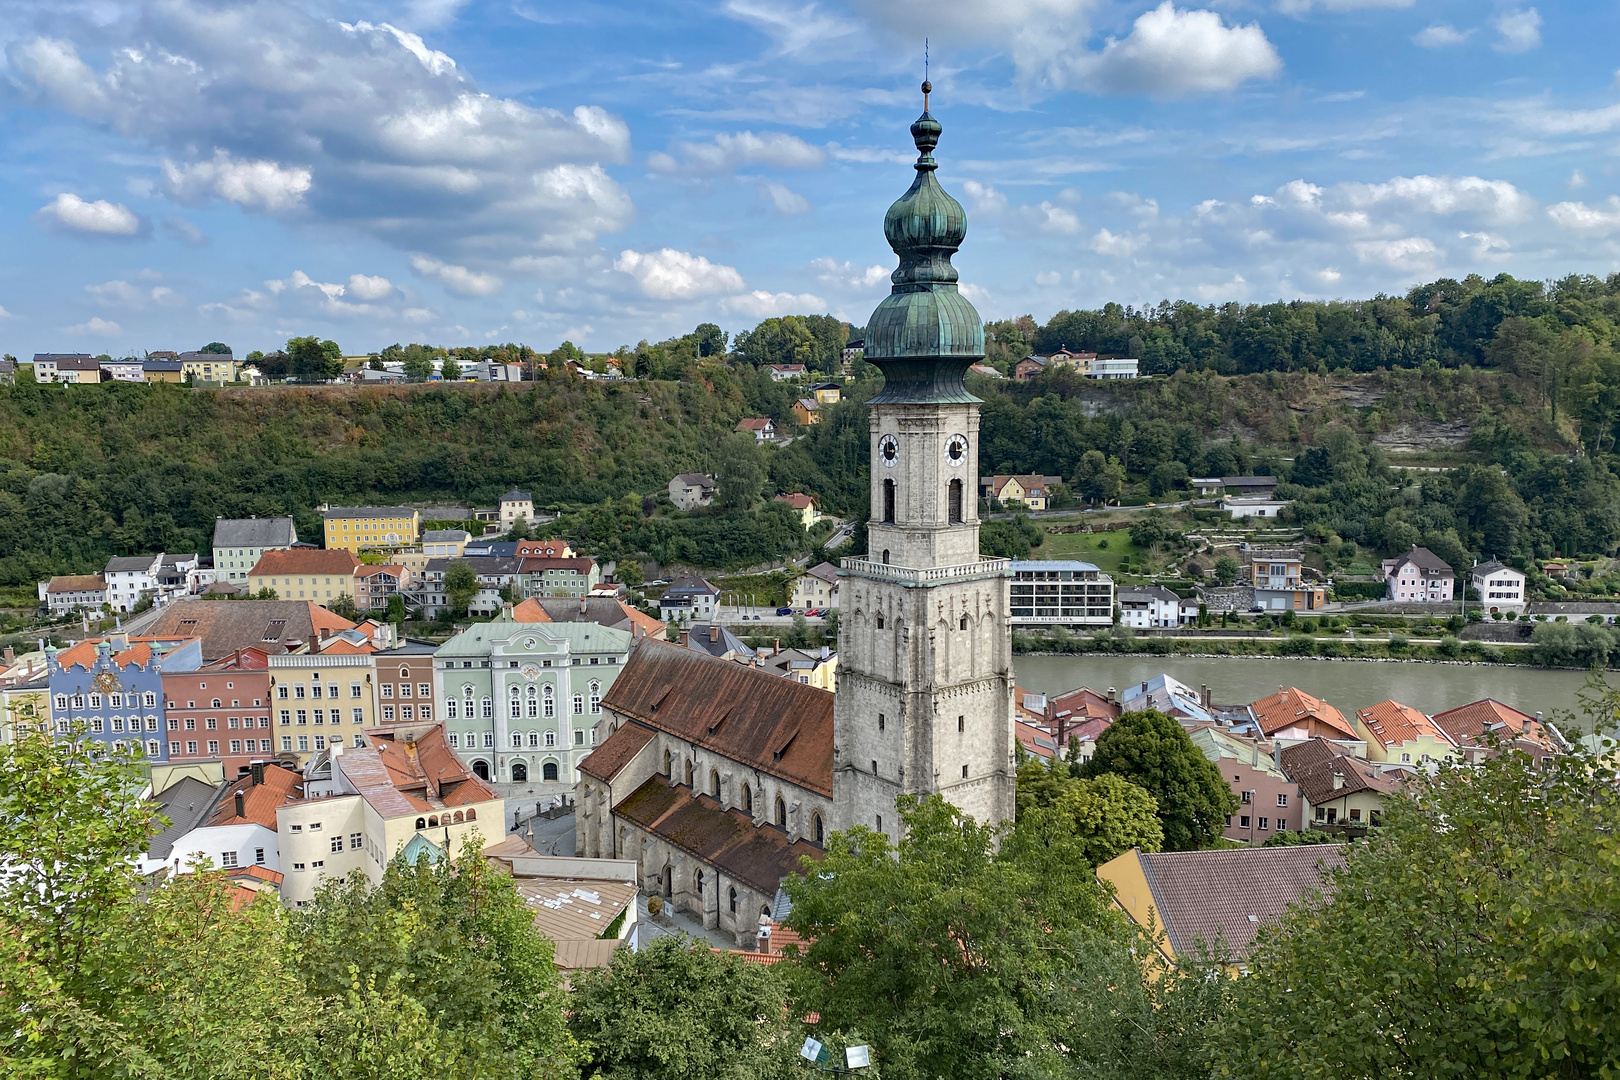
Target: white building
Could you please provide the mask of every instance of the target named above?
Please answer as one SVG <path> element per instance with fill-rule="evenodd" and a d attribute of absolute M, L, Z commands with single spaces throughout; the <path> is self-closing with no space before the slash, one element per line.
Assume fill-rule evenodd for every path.
<path fill-rule="evenodd" d="M 500 525 L 503 532 L 509 531 L 520 521 L 531 524 L 534 519 L 534 505 L 530 493 L 512 489 L 500 497 L 499 503 Z"/>
<path fill-rule="evenodd" d="M 216 804 L 200 824 L 173 843 L 167 864 L 173 872 L 182 873 L 209 867 L 228 870 L 257 865 L 275 873 L 282 872 L 277 824 L 277 810 L 283 805 L 303 798 L 304 777 L 294 770 L 273 764 L 254 764 L 250 772 L 220 786 Z"/>
<path fill-rule="evenodd" d="M 108 589 L 108 602 L 114 611 L 126 613 L 134 609 L 145 596 L 156 593 L 158 586 L 158 574 L 163 561 L 163 554 L 126 557 L 114 557 L 109 560 L 103 573 Z"/>
<path fill-rule="evenodd" d="M 1492 561 L 1477 564 L 1469 570 L 1469 583 L 1477 593 L 1482 607 L 1488 612 L 1508 611 L 1523 612 L 1526 606 L 1526 575 L 1499 561 Z"/>
<path fill-rule="evenodd" d="M 79 609 L 98 612 L 108 599 L 108 585 L 100 574 L 56 576 L 38 584 L 39 599 L 51 616 L 58 617 Z"/>
<path fill-rule="evenodd" d="M 660 614 L 666 622 L 677 619 L 681 621 L 707 620 L 712 618 L 718 603 L 719 589 L 702 578 L 692 575 L 682 575 L 674 580 L 660 599 Z"/>
<path fill-rule="evenodd" d="M 1139 360 L 1135 359 L 1118 358 L 1120 359 L 1096 359 L 1091 361 L 1087 375 L 1095 379 L 1134 379 L 1138 377 Z"/>
<path fill-rule="evenodd" d="M 1172 628 L 1186 625 L 1196 620 L 1198 604 L 1196 599 L 1183 599 L 1164 586 L 1123 587 L 1117 590 L 1117 602 L 1120 609 L 1120 625 L 1133 628 Z"/>
<path fill-rule="evenodd" d="M 1010 623 L 1015 628 L 1033 628 L 1055 626 L 1075 628 L 1112 626 L 1114 619 L 1114 582 L 1094 564 L 1077 561 L 1012 561 L 1012 581 L 1010 589 Z"/>
<path fill-rule="evenodd" d="M 1277 518 L 1284 507 L 1291 505 L 1292 500 L 1281 500 L 1267 497 L 1249 496 L 1229 496 L 1222 499 L 1218 505 L 1220 509 L 1227 510 L 1233 519 L 1254 518 Z"/>

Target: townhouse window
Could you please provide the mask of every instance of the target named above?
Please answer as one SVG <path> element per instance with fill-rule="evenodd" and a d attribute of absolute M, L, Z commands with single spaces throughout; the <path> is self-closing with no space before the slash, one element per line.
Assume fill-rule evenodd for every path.
<path fill-rule="evenodd" d="M 537 687 L 530 685 L 527 691 L 527 716 L 532 719 L 539 715 L 539 700 L 537 692 Z"/>
<path fill-rule="evenodd" d="M 281 685 L 277 687 L 277 697 L 284 700 L 289 697 L 289 687 L 285 685 Z"/>
<path fill-rule="evenodd" d="M 1239 828 L 1249 828 L 1251 819 L 1249 815 L 1241 815 Z"/>
<path fill-rule="evenodd" d="M 457 719 L 459 710 L 457 701 L 454 697 L 446 700 L 446 719 Z"/>
<path fill-rule="evenodd" d="M 307 725 L 308 721 L 308 714 L 306 710 L 299 709 L 301 710 L 296 710 L 296 721 L 297 725 L 302 726 Z"/>
<path fill-rule="evenodd" d="M 318 735 L 314 737 L 316 751 L 317 750 L 321 750 L 326 748 L 326 740 L 324 735 Z"/>
<path fill-rule="evenodd" d="M 487 719 L 493 718 L 493 702 L 491 698 L 486 696 L 482 699 L 481 706 L 481 712 L 482 718 Z"/>
<path fill-rule="evenodd" d="M 76 710 L 81 709 L 85 707 L 85 697 L 81 694 L 77 694 L 72 697 L 72 708 Z"/>
<path fill-rule="evenodd" d="M 222 852 L 221 859 L 221 868 L 236 868 L 238 864 L 238 859 L 237 852 Z"/>
<path fill-rule="evenodd" d="M 293 741 L 291 736 L 280 736 L 281 747 L 282 751 L 290 752 L 293 748 Z"/>
<path fill-rule="evenodd" d="M 423 698 L 431 697 L 431 685 L 427 683 L 418 684 L 417 690 L 418 690 L 417 696 Z"/>
<path fill-rule="evenodd" d="M 196 719 L 188 716 L 184 721 L 184 729 L 188 731 L 196 731 Z"/>
<path fill-rule="evenodd" d="M 385 699 L 389 699 L 393 697 L 393 692 L 394 688 L 393 684 L 381 684 L 381 697 Z"/>
<path fill-rule="evenodd" d="M 95 693 L 89 694 L 89 708 L 94 709 L 102 708 L 102 695 Z"/>
<path fill-rule="evenodd" d="M 332 838 L 330 842 L 330 851 L 333 853 L 341 853 L 344 849 L 344 839 L 340 834 Z"/>
<path fill-rule="evenodd" d="M 1241 802 L 1246 805 L 1252 802 L 1252 791 L 1244 791 L 1241 798 Z"/>
<path fill-rule="evenodd" d="M 115 693 L 109 695 L 109 706 L 113 708 L 121 708 L 123 704 L 123 695 Z"/>
<path fill-rule="evenodd" d="M 1280 807 L 1286 807 L 1288 804 L 1288 797 L 1286 793 L 1282 793 L 1277 796 L 1277 805 Z"/>
<path fill-rule="evenodd" d="M 482 743 L 484 748 L 492 749 L 494 746 L 494 733 L 491 731 L 484 731 L 482 734 Z"/>
<path fill-rule="evenodd" d="M 459 748 L 459 734 L 451 731 L 447 736 L 449 744 L 452 748 Z"/>
<path fill-rule="evenodd" d="M 410 722 L 414 720 L 414 707 L 409 704 L 400 706 L 401 720 L 405 722 Z"/>
<path fill-rule="evenodd" d="M 584 699 L 582 694 L 574 694 L 572 698 L 572 710 L 575 715 L 583 715 L 584 711 Z"/>
<path fill-rule="evenodd" d="M 363 834 L 359 832 L 354 832 L 350 834 L 349 841 L 350 850 L 358 850 L 362 848 L 364 841 Z"/>
<path fill-rule="evenodd" d="M 216 740 L 208 740 L 207 744 L 208 750 L 208 754 L 212 756 L 219 754 L 219 742 Z"/>
<path fill-rule="evenodd" d="M 1314 809 L 1314 819 L 1317 821 L 1324 821 L 1326 817 L 1325 808 L 1319 806 Z"/>
<path fill-rule="evenodd" d="M 1269 819 L 1263 816 L 1258 818 L 1258 828 L 1263 831 L 1269 829 Z"/>
<path fill-rule="evenodd" d="M 511 732 L 511 744 L 513 748 L 521 749 L 523 745 L 523 737 L 521 732 Z"/>
<path fill-rule="evenodd" d="M 582 730 L 576 730 L 574 733 L 575 737 L 574 741 L 576 746 L 585 745 L 585 732 Z M 594 744 L 594 728 L 592 731 L 592 740 Z"/>
<path fill-rule="evenodd" d="M 91 720 L 90 728 L 93 733 L 101 733 L 103 730 L 103 719 L 96 717 Z"/>
<path fill-rule="evenodd" d="M 255 865 L 264 865 L 266 861 L 265 848 L 259 847 L 255 849 Z"/>
<path fill-rule="evenodd" d="M 600 714 L 601 710 L 601 697 L 600 684 L 593 681 L 590 685 L 590 712 L 593 714 Z"/>
<path fill-rule="evenodd" d="M 171 741 L 169 744 L 169 752 L 171 756 L 178 756 L 180 753 L 180 742 Z"/>
<path fill-rule="evenodd" d="M 145 707 L 150 708 L 155 707 L 157 703 L 156 693 L 152 692 L 146 692 L 143 696 L 143 703 Z"/>
<path fill-rule="evenodd" d="M 68 701 L 68 696 L 59 694 L 55 696 L 54 703 L 54 707 L 59 710 L 65 710 L 69 708 Z"/>
<path fill-rule="evenodd" d="M 419 716 L 422 721 L 427 722 L 432 720 L 432 708 L 430 704 L 424 703 L 419 706 Z"/>
<path fill-rule="evenodd" d="M 299 752 L 304 752 L 310 750 L 309 741 L 309 737 L 306 735 L 297 736 L 298 748 Z"/>
<path fill-rule="evenodd" d="M 234 755 L 242 752 L 241 745 L 241 740 L 236 739 L 234 740 L 230 740 L 230 753 Z"/>
<path fill-rule="evenodd" d="M 204 726 L 208 730 L 218 730 L 218 725 L 217 718 L 211 718 L 206 718 Z"/>
<path fill-rule="evenodd" d="M 114 717 L 111 722 L 111 730 L 115 733 L 122 733 L 124 729 L 124 723 L 122 718 Z M 139 730 L 139 723 L 137 719 L 133 724 L 133 730 Z"/>
<path fill-rule="evenodd" d="M 287 710 L 279 710 L 279 716 L 280 722 L 283 726 L 290 724 L 291 720 L 290 712 Z"/>
<path fill-rule="evenodd" d="M 186 749 L 185 751 L 187 755 L 195 755 L 197 752 L 198 743 L 194 740 L 187 740 L 185 745 Z"/>

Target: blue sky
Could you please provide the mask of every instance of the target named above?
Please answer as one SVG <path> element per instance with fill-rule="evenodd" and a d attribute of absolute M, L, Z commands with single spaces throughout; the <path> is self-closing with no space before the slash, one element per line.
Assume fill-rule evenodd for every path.
<path fill-rule="evenodd" d="M 529 0 L 258 0 L 9 0 L 0 7 L 0 350 L 133 353 L 226 340 L 240 354 L 314 332 L 361 353 L 398 341 L 470 344 L 517 340 L 548 350 L 567 337 L 593 350 L 676 334 L 708 319 L 736 331 L 770 314 L 829 311 L 860 325 L 888 288 L 882 212 L 908 185 L 925 33 L 930 39 L 942 182 L 969 208 L 969 238 L 957 260 L 967 292 L 987 319 L 1118 302 L 1355 298 L 1465 272 L 1538 277 L 1620 270 L 1620 5 L 1477 0 L 1209 0 L 1187 4 L 1098 0 L 686 0 L 644 4 Z"/>

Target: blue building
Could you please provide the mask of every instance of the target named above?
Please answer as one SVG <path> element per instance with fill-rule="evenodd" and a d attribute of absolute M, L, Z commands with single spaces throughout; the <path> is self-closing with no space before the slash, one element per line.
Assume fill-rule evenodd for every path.
<path fill-rule="evenodd" d="M 84 737 L 118 749 L 131 744 L 140 746 L 149 760 L 167 761 L 166 721 L 162 680 L 163 672 L 188 672 L 203 666 L 200 637 L 174 643 L 150 643 L 88 639 L 60 652 L 48 648 L 47 657 L 52 719 L 58 734 L 67 735 L 82 725 Z"/>

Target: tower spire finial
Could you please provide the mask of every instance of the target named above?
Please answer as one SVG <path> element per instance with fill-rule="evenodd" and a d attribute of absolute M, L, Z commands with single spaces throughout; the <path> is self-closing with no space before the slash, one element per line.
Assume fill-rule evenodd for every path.
<path fill-rule="evenodd" d="M 925 115 L 928 111 L 929 103 L 928 99 L 931 91 L 931 83 L 929 77 L 929 51 L 928 38 L 925 37 L 925 78 L 921 86 L 924 100 L 923 103 Z"/>

